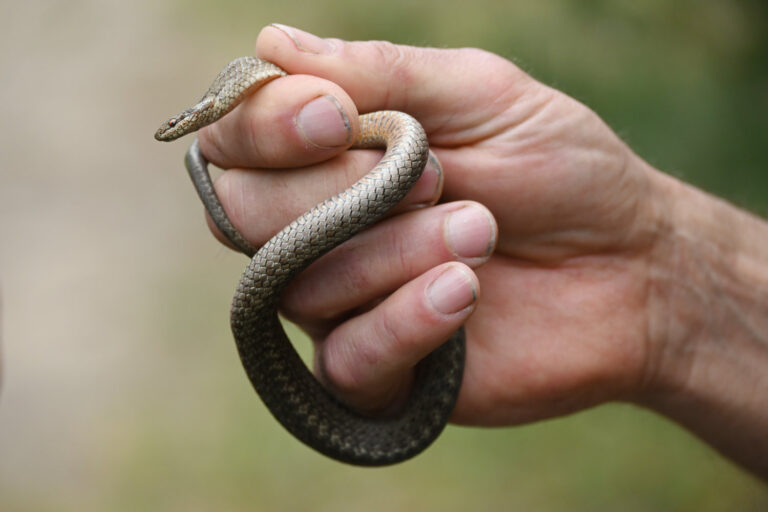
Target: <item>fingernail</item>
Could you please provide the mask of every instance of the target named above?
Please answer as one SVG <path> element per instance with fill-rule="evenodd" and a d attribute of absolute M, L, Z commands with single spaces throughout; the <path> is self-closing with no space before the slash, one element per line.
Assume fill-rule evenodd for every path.
<path fill-rule="evenodd" d="M 419 180 L 412 190 L 412 198 L 414 202 L 414 208 L 426 207 L 434 205 L 439 199 L 442 193 L 444 180 L 444 176 L 442 168 L 439 162 L 430 151 L 427 164 Z"/>
<path fill-rule="evenodd" d="M 272 22 L 271 26 L 281 31 L 289 37 L 294 43 L 298 50 L 309 53 L 318 54 L 330 54 L 335 50 L 335 46 L 332 41 L 320 38 L 314 35 L 296 28 Z"/>
<path fill-rule="evenodd" d="M 322 148 L 331 148 L 343 146 L 350 142 L 351 128 L 349 120 L 338 101 L 333 96 L 327 95 L 315 99 L 306 104 L 297 115 L 296 122 L 298 130 L 306 141 L 315 146 Z"/>
<path fill-rule="evenodd" d="M 427 290 L 427 296 L 434 310 L 444 314 L 453 314 L 461 311 L 474 303 L 477 298 L 477 292 L 472 279 L 465 271 L 458 267 L 450 267 L 439 275 L 429 286 Z"/>
<path fill-rule="evenodd" d="M 477 205 L 467 205 L 449 214 L 445 224 L 445 238 L 449 249 L 457 256 L 463 258 L 483 258 L 490 255 L 495 245 L 495 221 L 484 209 Z"/>

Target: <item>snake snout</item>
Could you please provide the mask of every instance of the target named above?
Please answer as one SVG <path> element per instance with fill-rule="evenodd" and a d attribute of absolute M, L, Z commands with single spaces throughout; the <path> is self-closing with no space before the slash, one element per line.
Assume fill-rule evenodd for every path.
<path fill-rule="evenodd" d="M 171 141 L 180 137 L 186 133 L 181 125 L 179 123 L 184 119 L 183 115 L 171 118 L 160 126 L 155 133 L 154 138 L 159 141 Z"/>

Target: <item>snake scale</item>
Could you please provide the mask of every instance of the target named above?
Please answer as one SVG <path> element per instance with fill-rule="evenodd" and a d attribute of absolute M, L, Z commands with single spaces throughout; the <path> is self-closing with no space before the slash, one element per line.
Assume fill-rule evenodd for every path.
<path fill-rule="evenodd" d="M 355 465 L 376 466 L 397 463 L 415 456 L 432 443 L 442 431 L 455 405 L 462 378 L 465 355 L 463 327 L 416 366 L 414 382 L 407 402 L 399 412 L 385 417 L 370 417 L 356 412 L 339 401 L 318 382 L 304 364 L 286 336 L 278 317 L 278 302 L 283 289 L 306 267 L 321 256 L 379 220 L 404 197 L 420 176 L 428 157 L 427 137 L 419 123 L 407 114 L 393 111 L 381 111 L 360 116 L 361 135 L 354 143 L 355 148 L 386 148 L 383 158 L 370 172 L 346 190 L 314 207 L 284 228 L 259 249 L 252 246 L 232 225 L 214 191 L 205 160 L 195 139 L 185 158 L 186 166 L 202 200 L 217 226 L 239 250 L 252 258 L 241 278 L 231 307 L 231 326 L 242 363 L 253 386 L 276 419 L 297 438 L 314 449 L 337 460 Z M 227 65 L 198 103 L 164 123 L 154 135 L 157 140 L 170 141 L 216 121 L 264 84 L 288 73 L 272 63 L 252 57 L 241 57 Z"/>

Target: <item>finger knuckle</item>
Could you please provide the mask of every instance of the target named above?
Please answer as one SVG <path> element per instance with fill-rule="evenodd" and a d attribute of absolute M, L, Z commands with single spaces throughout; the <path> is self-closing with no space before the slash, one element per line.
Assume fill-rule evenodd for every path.
<path fill-rule="evenodd" d="M 407 69 L 407 64 L 409 60 L 405 46 L 397 45 L 388 41 L 374 41 L 372 45 L 378 56 L 379 64 L 386 69 L 395 71 L 404 69 Z"/>
<path fill-rule="evenodd" d="M 397 45 L 387 41 L 373 41 L 378 68 L 382 74 L 393 78 L 386 82 L 383 101 L 385 105 L 394 104 L 407 105 L 407 99 L 406 94 L 414 80 L 413 75 L 414 61 L 417 57 L 417 53 L 413 51 L 411 47 L 401 45 Z"/>
<path fill-rule="evenodd" d="M 262 126 L 256 114 L 244 116 L 242 128 L 241 132 L 245 134 L 243 140 L 250 158 L 256 162 L 266 162 L 271 155 L 265 155 L 263 151 L 263 145 L 264 135 Z M 277 146 L 272 145 L 273 151 L 277 151 Z"/>
<path fill-rule="evenodd" d="M 215 124 L 201 130 L 198 137 L 203 154 L 207 160 L 221 166 L 226 164 L 227 160 L 226 156 L 227 152 L 225 140 L 219 125 Z"/>
<path fill-rule="evenodd" d="M 323 357 L 324 378 L 336 389 L 346 394 L 353 393 L 364 386 L 370 365 L 375 365 L 380 359 L 377 348 L 368 340 L 348 341 L 341 343 L 338 339 L 334 342 L 329 339 L 325 341 L 327 349 Z"/>
<path fill-rule="evenodd" d="M 237 184 L 233 183 L 234 175 L 225 173 L 215 179 L 214 184 L 215 193 L 219 197 L 221 204 L 224 209 L 229 220 L 235 227 L 242 226 L 244 222 L 243 210 L 240 203 L 240 196 L 237 192 Z"/>

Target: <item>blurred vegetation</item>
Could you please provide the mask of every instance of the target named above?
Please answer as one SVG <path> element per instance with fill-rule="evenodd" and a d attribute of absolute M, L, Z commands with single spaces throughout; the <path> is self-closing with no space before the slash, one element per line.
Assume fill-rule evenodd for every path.
<path fill-rule="evenodd" d="M 768 4 L 761 0 L 721 1 L 550 0 L 535 2 L 401 0 L 373 3 L 333 0 L 291 3 L 196 0 L 179 4 L 177 29 L 198 38 L 201 30 L 226 52 L 251 50 L 258 28 L 273 21 L 294 25 L 322 36 L 350 39 L 384 39 L 400 43 L 445 47 L 474 46 L 490 50 L 513 60 L 537 78 L 572 95 L 598 112 L 640 155 L 659 168 L 763 215 L 768 212 Z M 122 462 L 126 509 L 138 506 L 194 509 L 377 510 L 610 510 L 743 511 L 768 509 L 768 493 L 763 486 L 679 428 L 650 413 L 625 405 L 610 405 L 566 418 L 518 428 L 493 430 L 450 428 L 433 448 L 413 462 L 390 469 L 361 470 L 339 465 L 311 454 L 282 431 L 254 400 L 241 375 L 216 375 L 221 388 L 217 405 L 192 432 L 206 457 L 178 456 L 189 440 L 179 438 L 178 430 L 163 427 L 165 403 L 145 415 L 153 420 L 133 432 L 147 449 L 132 452 Z M 191 481 L 205 487 L 205 499 L 192 492 L 182 501 L 168 489 L 183 493 Z"/>
<path fill-rule="evenodd" d="M 134 409 L 118 404 L 106 414 L 111 428 L 90 440 L 101 445 L 110 477 L 94 474 L 93 510 L 311 510 L 315 511 L 474 510 L 598 511 L 602 510 L 749 511 L 768 510 L 768 490 L 671 422 L 628 405 L 609 405 L 569 417 L 517 428 L 487 430 L 451 427 L 432 449 L 415 460 L 393 468 L 370 470 L 346 467 L 316 455 L 287 435 L 261 406 L 238 368 L 234 350 L 224 351 L 211 339 L 229 343 L 219 324 L 211 326 L 211 315 L 225 316 L 226 305 L 219 302 L 237 280 L 208 279 L 206 269 L 193 267 L 157 279 L 157 292 L 147 299 L 147 309 L 161 311 L 156 322 L 170 333 L 185 325 L 188 332 L 170 335 L 165 352 L 177 375 L 169 375 L 167 363 L 145 370 L 148 384 L 140 383 L 128 392 L 142 397 Z M 641 155 L 653 165 L 759 213 L 768 214 L 768 4 L 763 0 L 645 0 L 544 0 L 535 2 L 403 0 L 370 3 L 339 0 L 292 2 L 178 0 L 169 28 L 189 41 L 206 40 L 225 59 L 251 51 L 258 28 L 275 20 L 320 34 L 347 39 L 386 39 L 394 42 L 442 47 L 476 46 L 511 59 L 539 79 L 570 94 L 594 109 Z M 5 495 L 2 502 L 12 510 L 15 503 L 39 503 L 37 510 L 70 510 L 54 498 Z M 190 284 L 187 290 L 174 289 L 182 281 Z"/>

